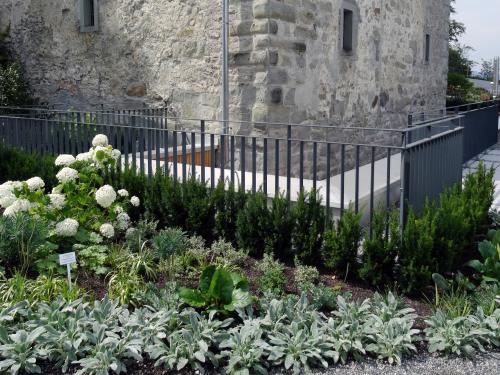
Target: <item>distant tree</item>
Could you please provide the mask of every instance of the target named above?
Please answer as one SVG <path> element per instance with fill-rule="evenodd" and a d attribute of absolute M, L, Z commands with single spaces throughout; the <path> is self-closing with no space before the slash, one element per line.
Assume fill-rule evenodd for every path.
<path fill-rule="evenodd" d="M 492 61 L 482 60 L 481 66 L 481 70 L 480 74 L 481 78 L 485 80 L 492 81 L 494 78 L 494 69 Z"/>
<path fill-rule="evenodd" d="M 474 61 L 473 61 L 468 58 L 468 52 L 472 50 L 472 47 L 463 45 L 457 43 L 449 46 L 449 73 L 459 73 L 465 76 L 470 76 L 472 69 L 474 65 Z"/>

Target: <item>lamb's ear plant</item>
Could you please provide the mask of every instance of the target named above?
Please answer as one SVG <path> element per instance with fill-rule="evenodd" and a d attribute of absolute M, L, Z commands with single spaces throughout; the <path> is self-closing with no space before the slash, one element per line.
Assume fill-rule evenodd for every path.
<path fill-rule="evenodd" d="M 250 320 L 244 322 L 243 326 L 230 330 L 230 337 L 220 343 L 219 347 L 221 351 L 218 357 L 227 361 L 226 372 L 230 375 L 248 375 L 253 374 L 268 375 L 267 369 L 266 352 L 269 351 L 269 344 L 263 338 L 264 332 L 260 325 L 260 320 Z"/>
<path fill-rule="evenodd" d="M 37 364 L 37 360 L 45 358 L 46 354 L 39 344 L 38 340 L 45 332 L 45 327 L 38 327 L 30 332 L 21 329 L 14 333 L 8 334 L 4 326 L 0 326 L 0 356 L 6 359 L 0 361 L 0 372 L 8 372 L 13 375 L 17 375 L 20 371 L 24 371 L 28 373 L 41 373 L 41 369 Z"/>

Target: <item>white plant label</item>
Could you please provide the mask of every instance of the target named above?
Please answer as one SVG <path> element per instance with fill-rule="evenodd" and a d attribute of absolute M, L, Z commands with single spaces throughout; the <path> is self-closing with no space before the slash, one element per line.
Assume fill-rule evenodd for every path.
<path fill-rule="evenodd" d="M 59 257 L 59 261 L 60 265 L 69 265 L 73 263 L 76 263 L 76 256 L 75 252 L 69 252 L 71 253 L 60 254 Z"/>
<path fill-rule="evenodd" d="M 76 263 L 76 256 L 75 252 L 69 252 L 71 253 L 60 254 L 59 257 L 59 261 L 60 265 L 66 265 L 67 267 L 68 281 L 69 289 L 70 291 L 72 287 L 71 282 L 71 264 Z"/>

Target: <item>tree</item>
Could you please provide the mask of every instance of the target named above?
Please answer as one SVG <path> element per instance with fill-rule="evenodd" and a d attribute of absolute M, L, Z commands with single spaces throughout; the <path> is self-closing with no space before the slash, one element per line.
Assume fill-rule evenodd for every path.
<path fill-rule="evenodd" d="M 494 78 L 494 69 L 493 64 L 491 61 L 483 60 L 482 59 L 480 76 L 485 80 L 492 81 Z"/>

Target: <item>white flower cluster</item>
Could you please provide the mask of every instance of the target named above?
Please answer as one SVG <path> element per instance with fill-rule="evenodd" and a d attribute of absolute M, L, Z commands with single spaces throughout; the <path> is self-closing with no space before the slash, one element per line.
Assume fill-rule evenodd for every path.
<path fill-rule="evenodd" d="M 124 212 L 118 214 L 116 219 L 117 223 L 116 225 L 118 229 L 124 231 L 129 228 L 131 221 L 131 220 L 128 214 Z"/>
<path fill-rule="evenodd" d="M 95 136 L 92 141 L 92 146 L 95 147 L 101 146 L 102 147 L 107 147 L 108 145 L 108 140 L 107 136 L 102 134 L 99 134 Z"/>
<path fill-rule="evenodd" d="M 92 156 L 90 152 L 85 152 L 77 155 L 76 158 L 77 161 L 81 161 L 88 162 L 92 160 Z"/>
<path fill-rule="evenodd" d="M 108 185 L 104 185 L 96 191 L 95 196 L 95 198 L 97 202 L 101 207 L 106 208 L 110 207 L 114 202 L 116 199 L 117 195 L 112 186 Z"/>
<path fill-rule="evenodd" d="M 49 207 L 53 209 L 59 210 L 63 208 L 64 207 L 66 202 L 66 198 L 64 194 L 54 193 L 48 195 L 50 202 Z"/>
<path fill-rule="evenodd" d="M 71 155 L 66 154 L 62 154 L 57 157 L 55 161 L 55 165 L 58 166 L 68 167 L 75 162 L 76 159 Z"/>
<path fill-rule="evenodd" d="M 17 199 L 10 205 L 6 208 L 3 214 L 5 216 L 13 216 L 20 212 L 26 212 L 31 208 L 33 207 L 33 204 L 29 201 L 25 199 Z"/>
<path fill-rule="evenodd" d="M 16 199 L 17 199 L 14 193 L 14 188 L 15 190 L 14 184 L 11 180 L 0 185 L 0 207 L 6 208 L 13 204 Z"/>
<path fill-rule="evenodd" d="M 69 182 L 73 182 L 77 180 L 79 177 L 78 171 L 74 169 L 68 167 L 64 167 L 57 173 L 56 177 L 60 183 L 65 184 Z"/>
<path fill-rule="evenodd" d="M 109 239 L 113 237 L 114 237 L 115 233 L 114 228 L 111 224 L 107 223 L 100 225 L 100 232 L 102 236 Z"/>
<path fill-rule="evenodd" d="M 120 197 L 128 197 L 129 195 L 128 191 L 124 189 L 119 189 L 121 190 L 117 190 L 119 191 L 117 192 Z"/>
<path fill-rule="evenodd" d="M 45 186 L 44 180 L 39 177 L 34 177 L 25 181 L 30 191 L 33 192 L 43 189 Z"/>
<path fill-rule="evenodd" d="M 130 202 L 134 207 L 138 207 L 140 204 L 140 199 L 136 196 L 132 196 L 130 200 Z"/>
<path fill-rule="evenodd" d="M 56 224 L 55 231 L 56 235 L 63 237 L 71 237 L 75 236 L 77 232 L 79 227 L 79 223 L 76 220 L 69 218 L 66 219 Z"/>

